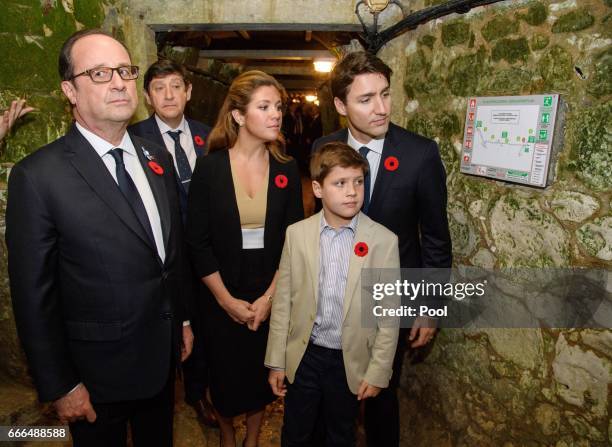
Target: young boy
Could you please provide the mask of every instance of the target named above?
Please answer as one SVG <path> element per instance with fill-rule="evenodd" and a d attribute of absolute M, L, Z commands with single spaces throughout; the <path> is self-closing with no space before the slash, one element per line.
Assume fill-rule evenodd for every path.
<path fill-rule="evenodd" d="M 308 445 L 319 417 L 324 420 L 326 443 L 335 446 L 355 446 L 355 426 L 359 400 L 375 396 L 389 384 L 398 335 L 398 321 L 391 317 L 368 328 L 362 322 L 362 312 L 371 312 L 370 308 L 362 309 L 360 280 L 362 268 L 384 268 L 399 269 L 398 239 L 395 235 L 360 212 L 364 197 L 364 177 L 368 171 L 368 164 L 360 154 L 343 142 L 331 142 L 314 154 L 310 166 L 314 195 L 322 200 L 323 209 L 318 214 L 290 226 L 287 230 L 273 302 L 265 364 L 270 368 L 269 381 L 274 394 L 286 397 L 282 442 L 283 446 Z M 284 378 L 290 383 L 285 387 Z"/>

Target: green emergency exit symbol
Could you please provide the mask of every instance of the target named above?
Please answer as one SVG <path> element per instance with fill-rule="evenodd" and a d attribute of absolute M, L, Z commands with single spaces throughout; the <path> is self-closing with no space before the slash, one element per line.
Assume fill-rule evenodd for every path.
<path fill-rule="evenodd" d="M 550 121 L 550 113 L 543 113 L 542 116 L 541 122 L 544 123 L 549 123 Z"/>
<path fill-rule="evenodd" d="M 544 106 L 547 107 L 551 107 L 552 105 L 552 96 L 545 96 L 544 99 Z"/>
<path fill-rule="evenodd" d="M 540 130 L 539 133 L 539 139 L 542 140 L 546 140 L 547 138 L 547 130 Z"/>

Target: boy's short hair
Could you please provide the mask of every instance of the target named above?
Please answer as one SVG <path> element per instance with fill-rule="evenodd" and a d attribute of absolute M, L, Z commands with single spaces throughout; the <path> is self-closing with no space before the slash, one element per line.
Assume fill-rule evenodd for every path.
<path fill-rule="evenodd" d="M 379 73 L 385 76 L 389 84 L 391 81 L 392 69 L 376 56 L 368 52 L 362 51 L 347 54 L 334 68 L 331 73 L 330 79 L 331 83 L 331 89 L 333 97 L 337 97 L 344 103 L 346 103 L 346 99 L 350 86 L 356 76 L 369 73 Z"/>
<path fill-rule="evenodd" d="M 333 168 L 337 166 L 345 168 L 350 167 L 362 169 L 364 176 L 369 172 L 369 165 L 366 159 L 357 151 L 345 143 L 341 142 L 329 142 L 320 147 L 313 155 L 310 162 L 310 169 L 311 179 L 322 185 L 324 180 Z"/>
<path fill-rule="evenodd" d="M 149 93 L 149 85 L 154 78 L 163 77 L 173 74 L 177 74 L 182 77 L 186 87 L 190 84 L 189 78 L 187 76 L 187 72 L 183 65 L 174 61 L 167 59 L 161 59 L 151 65 L 147 70 L 144 76 L 144 90 Z"/>

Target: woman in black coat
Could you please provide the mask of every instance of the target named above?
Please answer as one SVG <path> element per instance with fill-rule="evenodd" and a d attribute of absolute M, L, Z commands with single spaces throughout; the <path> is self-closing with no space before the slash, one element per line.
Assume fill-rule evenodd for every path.
<path fill-rule="evenodd" d="M 233 417 L 243 413 L 247 415 L 246 447 L 256 445 L 265 407 L 275 399 L 267 382 L 267 370 L 263 364 L 268 331 L 268 319 L 274 294 L 278 266 L 287 226 L 303 218 L 300 176 L 295 161 L 284 154 L 284 145 L 280 131 L 285 90 L 274 78 L 260 71 L 249 71 L 238 76 L 231 85 L 215 126 L 209 137 L 209 155 L 198 159 L 190 185 L 187 225 L 187 242 L 195 272 L 205 286 L 200 289 L 207 306 L 204 331 L 210 358 L 210 390 L 221 428 L 222 445 L 235 446 Z"/>

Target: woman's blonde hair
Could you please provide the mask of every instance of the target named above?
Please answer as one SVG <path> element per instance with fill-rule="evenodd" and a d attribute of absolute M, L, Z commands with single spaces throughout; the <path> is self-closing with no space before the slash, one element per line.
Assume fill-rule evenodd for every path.
<path fill-rule="evenodd" d="M 237 139 L 239 126 L 232 116 L 232 110 L 238 110 L 244 115 L 253 94 L 256 89 L 263 86 L 271 86 L 276 88 L 280 94 L 283 107 L 287 101 L 287 95 L 285 89 L 275 78 L 264 72 L 256 70 L 252 70 L 243 73 L 236 77 L 232 83 L 219 113 L 216 123 L 210 134 L 208 141 L 209 153 L 219 150 L 233 147 Z M 285 143 L 281 132 L 279 132 L 277 139 L 266 144 L 267 148 L 275 159 L 280 162 L 287 162 L 292 158 L 285 154 Z"/>

